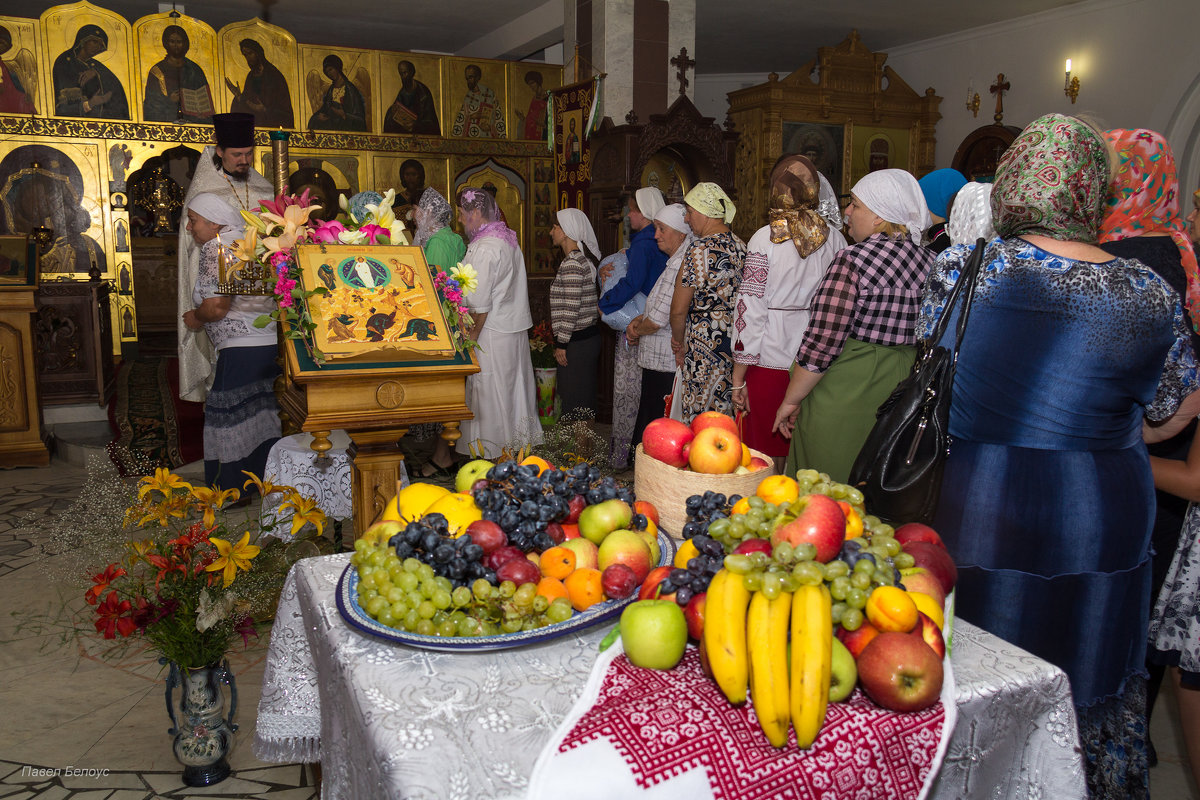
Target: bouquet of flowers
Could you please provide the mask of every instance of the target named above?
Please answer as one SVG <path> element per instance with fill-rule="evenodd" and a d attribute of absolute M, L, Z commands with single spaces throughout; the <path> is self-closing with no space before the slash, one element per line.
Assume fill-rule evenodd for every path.
<path fill-rule="evenodd" d="M 447 321 L 452 327 L 452 336 L 457 352 L 464 353 L 477 346 L 476 342 L 469 337 L 469 331 L 475 323 L 463 301 L 463 295 L 475 291 L 478 285 L 478 274 L 471 265 L 460 262 L 447 273 L 438 268 L 433 273 L 434 284 L 440 295 L 442 308 Z"/>
<path fill-rule="evenodd" d="M 557 362 L 554 355 L 554 351 L 556 346 L 553 334 L 549 323 L 543 321 L 533 328 L 529 339 L 530 343 L 531 357 L 534 368 L 557 368 Z"/>
<path fill-rule="evenodd" d="M 306 535 L 319 537 L 327 519 L 312 499 L 301 496 L 293 487 L 276 486 L 252 476 L 245 486 L 254 483 L 264 495 L 281 490 L 287 497 L 276 512 L 291 511 L 291 535 L 303 534 L 290 542 L 266 536 L 273 530 L 275 517 L 269 515 L 266 524 L 250 521 L 234 524 L 225 508 L 238 499 L 240 492 L 191 485 L 162 467 L 140 481 L 135 501 L 126 510 L 123 529 L 115 533 L 116 558 L 94 575 L 84 598 L 94 609 L 94 628 L 107 639 L 139 636 L 161 656 L 187 670 L 216 664 L 239 637 L 247 647 L 251 636 L 256 637 L 255 621 L 271 618 L 289 568 L 303 551 L 295 543 L 308 541 L 301 530 L 312 524 Z M 310 545 L 308 555 L 320 550 Z"/>

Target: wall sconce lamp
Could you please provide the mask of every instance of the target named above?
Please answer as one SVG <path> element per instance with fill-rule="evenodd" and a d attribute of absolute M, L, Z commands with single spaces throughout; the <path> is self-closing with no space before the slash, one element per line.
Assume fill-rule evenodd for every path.
<path fill-rule="evenodd" d="M 975 90 L 972 79 L 969 83 L 967 94 L 966 108 L 972 112 L 973 116 L 977 117 L 980 106 L 981 99 L 979 94 Z"/>
<path fill-rule="evenodd" d="M 1065 93 L 1070 99 L 1072 104 L 1075 104 L 1080 90 L 1080 79 L 1076 76 L 1072 76 L 1072 61 L 1069 57 L 1065 63 L 1065 82 L 1064 89 Z"/>

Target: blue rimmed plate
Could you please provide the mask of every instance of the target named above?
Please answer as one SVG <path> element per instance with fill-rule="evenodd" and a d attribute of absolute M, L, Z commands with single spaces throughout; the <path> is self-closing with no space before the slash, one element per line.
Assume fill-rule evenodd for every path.
<path fill-rule="evenodd" d="M 336 596 L 339 613 L 350 626 L 362 632 L 387 641 L 419 648 L 449 652 L 479 652 L 519 647 L 548 641 L 614 618 L 619 615 L 626 605 L 636 599 L 636 595 L 620 600 L 608 600 L 581 612 L 577 612 L 568 620 L 531 631 L 478 637 L 442 637 L 416 634 L 383 625 L 368 615 L 358 602 L 358 589 L 359 577 L 355 565 L 347 565 L 339 580 Z M 660 551 L 659 566 L 673 563 L 677 547 L 676 542 L 660 530 L 657 535 Z"/>

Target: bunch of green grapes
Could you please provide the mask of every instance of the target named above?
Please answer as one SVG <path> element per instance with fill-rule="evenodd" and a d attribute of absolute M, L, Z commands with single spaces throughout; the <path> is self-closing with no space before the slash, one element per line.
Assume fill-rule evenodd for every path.
<path fill-rule="evenodd" d="M 435 574 L 433 567 L 413 557 L 401 560 L 391 548 L 374 546 L 360 539 L 350 560 L 359 574 L 358 599 L 363 611 L 383 625 L 416 634 L 449 637 L 472 637 L 531 630 L 568 619 L 573 613 L 569 601 L 562 597 L 551 603 L 536 594 L 536 586 L 531 583 L 518 587 L 507 580 L 496 586 L 481 577 L 469 586 L 454 587 L 450 579 Z"/>

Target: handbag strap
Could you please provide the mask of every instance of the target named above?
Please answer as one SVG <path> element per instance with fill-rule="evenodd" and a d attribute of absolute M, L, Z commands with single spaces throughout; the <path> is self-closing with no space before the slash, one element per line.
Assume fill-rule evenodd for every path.
<path fill-rule="evenodd" d="M 937 321 L 931 334 L 925 341 L 928 347 L 933 347 L 942 339 L 960 297 L 965 294 L 963 309 L 958 318 L 954 350 L 955 358 L 965 330 L 966 324 L 973 298 L 977 277 L 981 267 L 983 252 L 986 246 L 986 239 L 980 238 L 961 270 L 959 279 L 951 291 L 942 314 Z"/>

